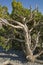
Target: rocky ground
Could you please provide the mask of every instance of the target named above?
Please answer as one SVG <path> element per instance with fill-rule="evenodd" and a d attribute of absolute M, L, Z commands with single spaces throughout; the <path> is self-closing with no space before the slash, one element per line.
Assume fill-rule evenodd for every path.
<path fill-rule="evenodd" d="M 11 51 L 5 52 L 1 47 L 0 49 L 0 65 L 3 65 L 4 62 L 9 61 L 15 65 L 43 65 L 43 64 L 36 63 L 28 62 L 25 57 L 23 52 L 21 51 L 13 50 L 9 50 Z"/>

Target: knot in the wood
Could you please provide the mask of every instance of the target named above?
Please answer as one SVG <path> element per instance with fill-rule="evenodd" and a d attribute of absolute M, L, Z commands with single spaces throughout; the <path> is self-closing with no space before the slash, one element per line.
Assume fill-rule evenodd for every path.
<path fill-rule="evenodd" d="M 29 55 L 26 57 L 28 61 L 29 60 L 32 62 L 34 62 L 36 58 L 35 57 L 34 55 Z"/>

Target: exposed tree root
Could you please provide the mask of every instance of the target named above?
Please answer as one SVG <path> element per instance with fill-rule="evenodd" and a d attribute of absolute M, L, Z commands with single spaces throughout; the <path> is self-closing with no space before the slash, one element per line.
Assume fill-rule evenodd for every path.
<path fill-rule="evenodd" d="M 43 64 L 43 60 L 40 60 L 36 59 L 35 62 L 38 63 Z"/>

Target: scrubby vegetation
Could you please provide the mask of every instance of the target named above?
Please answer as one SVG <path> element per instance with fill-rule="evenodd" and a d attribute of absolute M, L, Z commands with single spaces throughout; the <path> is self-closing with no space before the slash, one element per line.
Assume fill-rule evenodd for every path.
<path fill-rule="evenodd" d="M 39 11 L 37 5 L 36 7 L 33 11 L 30 5 L 30 9 L 27 9 L 23 7 L 21 2 L 17 2 L 14 0 L 12 3 L 12 10 L 11 14 L 9 14 L 8 9 L 7 7 L 3 6 L 4 7 L 0 6 L 0 46 L 1 46 L 5 49 L 7 50 L 12 49 L 17 49 L 22 50 L 22 48 L 25 53 L 26 55 L 27 60 L 28 58 L 32 61 L 33 61 L 39 56 L 42 54 L 43 54 L 43 16 L 41 12 Z M 38 52 L 36 53 L 41 52 L 38 54 L 33 53 L 36 51 L 37 51 L 38 49 Z"/>

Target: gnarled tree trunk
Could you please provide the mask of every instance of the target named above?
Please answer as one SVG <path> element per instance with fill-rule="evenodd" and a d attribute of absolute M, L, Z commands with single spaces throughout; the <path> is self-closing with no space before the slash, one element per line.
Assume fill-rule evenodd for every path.
<path fill-rule="evenodd" d="M 30 30 L 28 30 L 28 28 L 26 24 L 27 23 L 23 24 L 17 21 L 12 20 L 13 22 L 17 24 L 17 26 L 14 25 L 9 23 L 6 19 L 4 19 L 0 18 L 2 25 L 3 23 L 12 27 L 15 28 L 19 29 L 19 28 L 23 30 L 24 31 L 25 43 L 25 49 L 26 57 L 29 61 L 29 59 L 34 62 L 38 56 L 39 57 L 43 52 L 43 51 L 42 51 L 35 55 L 33 53 L 34 50 L 36 49 L 39 37 L 39 33 L 40 33 L 39 31 L 37 37 L 35 41 L 35 45 L 33 49 L 33 51 L 30 46 L 31 46 L 32 42 L 31 44 L 31 37 L 30 33 L 36 25 Z M 30 18 L 29 22 L 31 20 Z M 39 25 L 38 23 L 37 25 Z M 18 40 L 19 40 L 19 39 L 18 38 Z M 21 41 L 21 40 L 20 39 L 20 41 Z"/>

